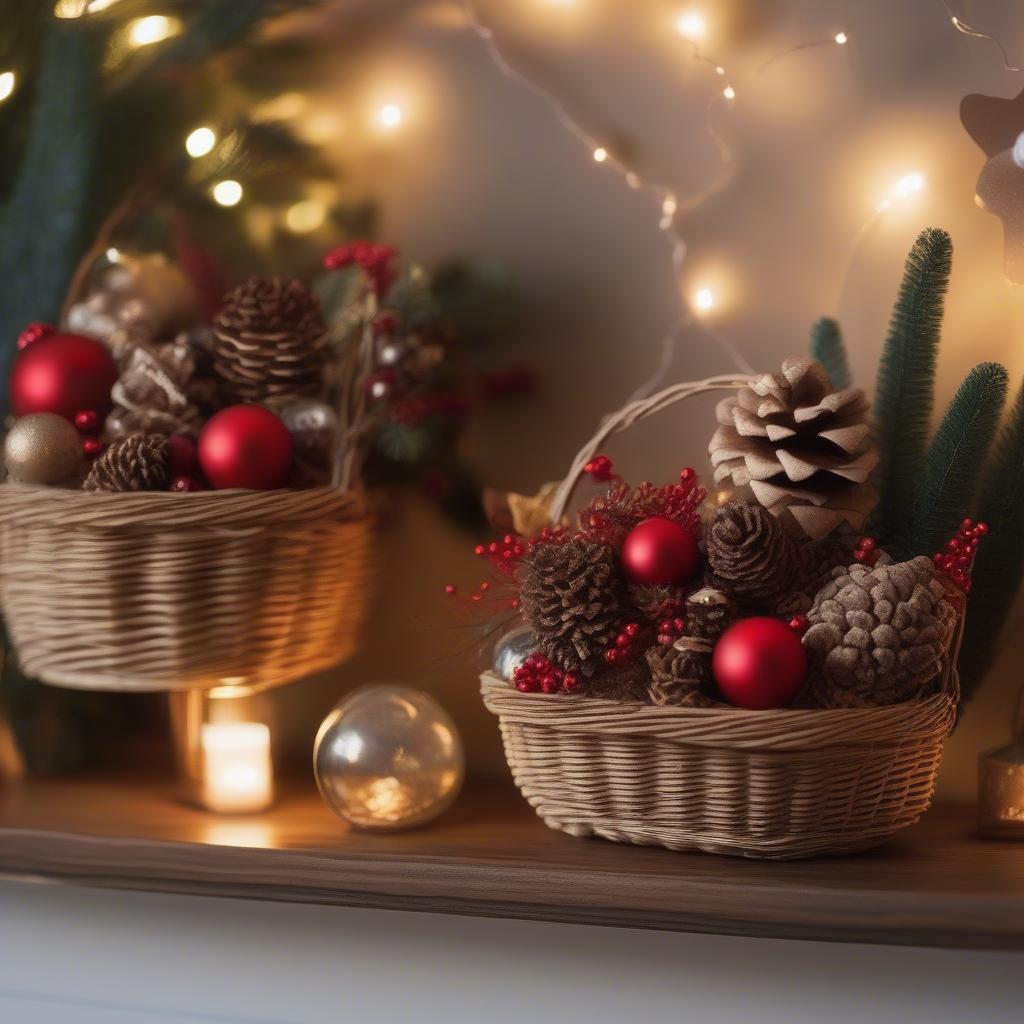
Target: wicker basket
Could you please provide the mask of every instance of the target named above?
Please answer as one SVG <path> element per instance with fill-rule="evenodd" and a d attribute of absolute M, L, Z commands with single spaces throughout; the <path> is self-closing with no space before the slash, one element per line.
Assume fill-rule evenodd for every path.
<path fill-rule="evenodd" d="M 945 739 L 955 723 L 959 693 L 954 651 L 944 665 L 937 692 L 922 699 L 888 707 L 864 709 L 747 711 L 729 708 L 670 708 L 589 698 L 520 693 L 489 672 L 481 678 L 485 706 L 498 717 L 506 755 L 516 785 L 548 826 L 579 836 L 597 835 L 615 841 L 760 858 L 783 859 L 854 852 L 868 848 L 917 821 L 930 804 Z M 596 436 L 581 450 L 552 504 L 552 520 L 560 520 L 582 469 L 610 435 L 683 398 L 712 390 L 737 388 L 748 381 L 734 375 L 678 386 L 636 402 L 604 421 Z"/>
<path fill-rule="evenodd" d="M 284 684 L 347 659 L 355 649 L 372 587 L 375 524 L 365 498 L 356 490 L 328 487 L 296 491 L 96 494 L 7 483 L 0 486 L 0 604 L 25 673 L 53 685 L 94 690 L 155 691 L 238 685 L 253 690 Z"/>

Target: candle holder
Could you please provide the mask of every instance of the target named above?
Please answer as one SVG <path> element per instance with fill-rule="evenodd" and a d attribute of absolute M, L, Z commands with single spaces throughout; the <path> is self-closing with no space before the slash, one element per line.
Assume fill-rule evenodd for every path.
<path fill-rule="evenodd" d="M 247 692 L 237 687 L 218 687 L 208 691 L 192 690 L 170 694 L 171 721 L 185 789 L 184 799 L 214 813 L 227 814 L 255 813 L 266 809 L 273 803 L 274 784 L 270 729 Z"/>
<path fill-rule="evenodd" d="M 1021 689 L 1013 729 L 1015 739 L 1010 744 L 984 753 L 979 757 L 979 784 L 978 827 L 981 834 L 994 837 L 1024 839 L 1024 688 Z"/>

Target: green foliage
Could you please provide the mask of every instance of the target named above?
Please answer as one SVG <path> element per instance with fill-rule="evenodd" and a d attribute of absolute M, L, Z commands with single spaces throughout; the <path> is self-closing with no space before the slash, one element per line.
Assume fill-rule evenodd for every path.
<path fill-rule="evenodd" d="M 1006 394 L 1008 377 L 1005 368 L 995 363 L 983 363 L 971 370 L 951 402 L 928 450 L 925 475 L 913 524 L 912 542 L 908 548 L 896 548 L 892 554 L 899 559 L 937 552 L 955 533 L 959 525 L 972 509 L 976 482 L 999 423 Z"/>
<path fill-rule="evenodd" d="M 813 325 L 811 335 L 811 357 L 823 365 L 836 389 L 848 388 L 852 382 L 846 354 L 839 326 L 834 319 L 823 317 Z"/>
<path fill-rule="evenodd" d="M 89 190 L 95 172 L 97 132 L 96 112 L 99 66 L 98 39 L 88 26 L 77 21 L 54 21 L 47 38 L 30 118 L 28 142 L 0 219 L 0 373 L 6 380 L 14 350 L 14 339 L 28 320 L 56 320 L 71 275 L 97 215 Z"/>
<path fill-rule="evenodd" d="M 913 514 L 917 505 L 918 485 L 924 466 L 933 399 L 933 385 L 944 299 L 951 269 L 952 245 L 949 235 L 940 229 L 927 229 L 918 236 L 907 259 L 879 368 L 874 407 L 875 431 L 882 457 L 875 478 L 880 497 L 870 529 L 883 545 L 893 550 L 910 550 L 914 544 Z"/>
<path fill-rule="evenodd" d="M 1018 392 L 1011 414 L 1001 432 L 980 484 L 977 508 L 978 518 L 989 525 L 989 533 L 979 546 L 972 578 L 972 589 L 967 611 L 963 643 L 959 659 L 962 691 L 966 699 L 980 683 L 993 662 L 996 642 L 1024 576 L 1024 384 Z"/>

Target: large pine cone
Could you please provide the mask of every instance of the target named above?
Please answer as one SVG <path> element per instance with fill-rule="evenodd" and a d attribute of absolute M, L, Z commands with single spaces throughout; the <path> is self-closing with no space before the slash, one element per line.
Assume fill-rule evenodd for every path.
<path fill-rule="evenodd" d="M 822 538 L 845 521 L 858 531 L 878 498 L 867 479 L 879 460 L 866 420 L 867 400 L 858 388 L 835 391 L 822 365 L 803 359 L 788 359 L 779 373 L 761 375 L 735 395 L 720 402 L 715 413 L 720 424 L 708 445 L 716 484 L 729 479 L 736 487 L 748 486 L 756 500 L 774 515 L 784 517 L 810 538 Z"/>
<path fill-rule="evenodd" d="M 705 707 L 722 705 L 715 685 L 711 661 L 715 642 L 735 619 L 737 612 L 735 604 L 723 592 L 707 587 L 691 595 L 686 604 L 686 632 L 671 645 L 651 647 L 646 656 L 651 675 L 648 693 L 650 701 L 658 706 Z"/>
<path fill-rule="evenodd" d="M 167 437 L 163 435 L 133 434 L 114 442 L 94 462 L 83 484 L 83 490 L 98 492 L 159 491 L 167 489 L 169 484 L 169 449 Z"/>
<path fill-rule="evenodd" d="M 910 561 L 867 568 L 857 563 L 846 570 L 837 570 L 836 578 L 819 592 L 807 616 L 812 625 L 803 638 L 811 663 L 808 683 L 801 702 L 821 707 L 864 707 L 890 705 L 917 697 L 936 679 L 953 635 L 957 613 L 929 558 L 920 556 Z"/>
<path fill-rule="evenodd" d="M 239 402 L 259 402 L 269 398 L 319 394 L 322 390 L 326 347 L 326 333 L 319 302 L 300 282 L 279 277 L 269 278 L 253 277 L 227 295 L 213 325 L 213 353 L 216 372 L 224 381 L 232 399 Z"/>
<path fill-rule="evenodd" d="M 715 581 L 748 610 L 775 611 L 792 592 L 800 567 L 797 544 L 776 518 L 761 506 L 741 499 L 734 499 L 716 511 L 708 528 L 706 541 L 708 562 Z"/>
<path fill-rule="evenodd" d="M 611 546 L 579 539 L 541 545 L 529 557 L 521 595 L 523 615 L 534 631 L 543 650 L 554 663 L 566 671 L 578 671 L 589 677 L 600 667 L 604 649 L 614 642 L 620 617 L 625 585 L 616 551 Z"/>

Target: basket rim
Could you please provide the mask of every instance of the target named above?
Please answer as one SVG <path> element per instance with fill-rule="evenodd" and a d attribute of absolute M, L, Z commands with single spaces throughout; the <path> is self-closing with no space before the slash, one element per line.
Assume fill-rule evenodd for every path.
<path fill-rule="evenodd" d="M 363 489 L 342 489 L 328 486 L 300 489 L 280 489 L 264 491 L 232 489 L 176 493 L 164 491 L 116 493 L 92 492 L 6 481 L 0 485 L 0 525 L 40 526 L 47 525 L 63 528 L 115 529 L 126 528 L 184 528 L 198 526 L 302 525 L 319 520 L 355 520 L 372 516 L 372 503 Z"/>
<path fill-rule="evenodd" d="M 956 672 L 952 667 L 945 674 L 954 682 L 935 694 L 898 704 L 874 708 L 745 710 L 737 708 L 706 708 L 666 707 L 594 697 L 521 693 L 491 671 L 482 673 L 480 691 L 486 708 L 505 722 L 549 728 L 556 731 L 649 737 L 653 741 L 674 741 L 701 746 L 775 751 L 864 746 L 885 743 L 909 743 L 949 735 L 957 719 Z"/>

